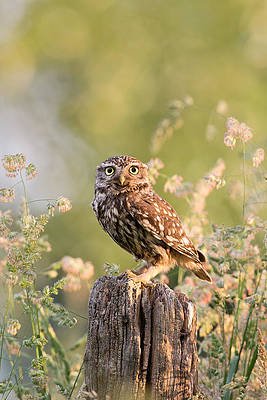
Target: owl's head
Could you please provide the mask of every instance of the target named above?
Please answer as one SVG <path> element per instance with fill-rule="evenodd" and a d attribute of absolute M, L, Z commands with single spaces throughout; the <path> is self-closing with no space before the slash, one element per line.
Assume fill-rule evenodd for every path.
<path fill-rule="evenodd" d="M 146 185 L 150 185 L 148 173 L 148 166 L 135 158 L 127 155 L 123 155 L 121 156 L 114 156 L 108 159 L 103 162 L 97 167 L 96 176 L 96 183 L 95 185 L 96 189 L 105 188 L 113 189 L 117 191 L 127 191 L 127 189 L 137 188 Z"/>

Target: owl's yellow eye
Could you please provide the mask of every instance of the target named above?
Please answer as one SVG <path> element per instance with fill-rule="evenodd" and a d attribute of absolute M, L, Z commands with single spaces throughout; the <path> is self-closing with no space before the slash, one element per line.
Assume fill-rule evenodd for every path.
<path fill-rule="evenodd" d="M 137 175 L 139 171 L 139 168 L 136 166 L 131 166 L 129 170 L 129 172 L 133 175 Z"/>
<path fill-rule="evenodd" d="M 106 167 L 105 169 L 105 173 L 107 176 L 111 176 L 113 173 L 114 175 L 115 169 L 112 167 Z"/>

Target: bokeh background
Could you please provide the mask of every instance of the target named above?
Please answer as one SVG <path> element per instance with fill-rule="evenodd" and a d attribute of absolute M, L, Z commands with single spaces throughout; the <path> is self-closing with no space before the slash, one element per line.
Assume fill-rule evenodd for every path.
<path fill-rule="evenodd" d="M 52 247 L 46 265 L 67 255 L 93 261 L 97 275 L 103 274 L 103 263 L 107 262 L 119 264 L 123 270 L 134 265 L 132 258 L 109 239 L 99 226 L 90 207 L 93 194 L 95 165 L 113 154 L 130 154 L 145 161 L 156 156 L 164 161 L 166 175 L 180 174 L 188 181 L 195 182 L 209 170 L 220 156 L 225 160 L 228 170 L 235 174 L 241 174 L 234 161 L 237 157 L 222 143 L 226 117 L 216 112 L 217 103 L 224 100 L 228 115 L 232 115 L 252 126 L 258 146 L 264 147 L 266 143 L 267 111 L 267 1 L 237 0 L 216 1 L 210 0 L 195 1 L 181 0 L 160 1 L 70 0 L 0 0 L 0 155 L 21 152 L 38 167 L 39 176 L 29 183 L 30 200 L 65 195 L 73 201 L 73 209 L 69 214 L 54 216 L 47 230 Z M 167 115 L 170 102 L 190 95 L 195 102 L 183 115 L 184 124 L 161 148 L 157 154 L 151 153 L 151 140 L 159 122 Z M 209 200 L 210 213 L 214 223 L 238 223 L 242 208 L 232 204 L 225 187 Z M 189 209 L 185 202 L 170 195 L 164 194 L 183 216 Z M 86 313 L 86 295 L 74 308 Z M 45 208 L 45 203 L 38 202 L 33 205 L 38 212 Z M 163 180 L 159 179 L 156 189 L 163 194 Z M 5 178 L 3 173 L 0 180 L 5 184 Z"/>

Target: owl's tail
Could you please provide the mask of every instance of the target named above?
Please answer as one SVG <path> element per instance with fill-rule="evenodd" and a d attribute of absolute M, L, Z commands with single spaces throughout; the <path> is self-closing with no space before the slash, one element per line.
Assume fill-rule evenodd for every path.
<path fill-rule="evenodd" d="M 181 255 L 177 259 L 178 265 L 193 272 L 196 276 L 202 280 L 209 281 L 207 282 L 212 282 L 212 280 L 206 269 L 209 269 L 209 266 L 203 253 L 198 250 L 197 250 L 199 261 L 200 262 L 197 262 L 193 260 L 188 257 Z"/>

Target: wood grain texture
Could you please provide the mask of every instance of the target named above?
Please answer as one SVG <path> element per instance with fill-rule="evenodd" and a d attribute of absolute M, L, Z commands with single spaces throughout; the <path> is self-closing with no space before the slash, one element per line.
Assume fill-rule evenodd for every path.
<path fill-rule="evenodd" d="M 190 400 L 196 391 L 197 381 L 196 322 L 196 311 L 192 302 L 184 294 L 176 293 L 164 284 L 156 283 L 149 285 L 134 282 L 125 273 L 117 277 L 101 277 L 95 284 L 91 292 L 89 302 L 89 313 L 88 336 L 85 358 L 85 380 L 86 390 L 90 393 L 96 392 L 98 400 L 149 399 Z"/>

